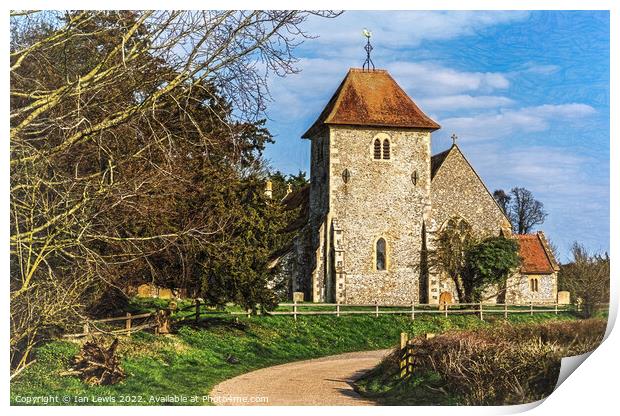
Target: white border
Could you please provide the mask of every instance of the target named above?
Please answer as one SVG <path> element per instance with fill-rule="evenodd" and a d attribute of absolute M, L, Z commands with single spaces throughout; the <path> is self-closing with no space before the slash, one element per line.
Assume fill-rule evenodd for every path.
<path fill-rule="evenodd" d="M 617 75 L 619 70 L 617 45 L 620 8 L 617 1 L 605 0 L 575 1 L 532 0 L 510 1 L 505 0 L 483 1 L 432 0 L 368 2 L 352 1 L 321 1 L 292 3 L 283 1 L 248 1 L 226 0 L 204 1 L 178 0 L 174 2 L 154 1 L 127 1 L 109 0 L 105 2 L 63 1 L 40 1 L 25 0 L 6 6 L 2 22 L 4 37 L 2 58 L 3 68 L 8 68 L 8 47 L 9 41 L 8 8 L 31 9 L 97 8 L 102 9 L 164 9 L 173 7 L 177 9 L 247 9 L 252 8 L 275 9 L 299 8 L 312 9 L 337 8 L 353 10 L 375 10 L 380 6 L 385 9 L 400 10 L 408 9 L 429 10 L 611 10 L 611 93 L 610 114 L 614 114 L 618 107 Z M 414 412 L 421 415 L 438 414 L 488 415 L 493 414 L 513 414 L 529 409 L 531 415 L 567 414 L 606 414 L 614 408 L 617 395 L 617 376 L 620 372 L 617 355 L 619 343 L 618 331 L 613 331 L 602 345 L 592 353 L 586 364 L 581 366 L 547 399 L 538 406 L 530 405 L 507 407 L 418 407 L 401 409 L 356 407 L 353 411 L 360 415 L 372 415 L 390 412 Z M 619 177 L 620 166 L 619 151 L 620 144 L 612 139 L 611 146 L 611 228 L 610 254 L 612 259 L 612 295 L 610 315 L 610 322 L 615 321 L 618 301 L 618 270 L 614 260 L 618 254 L 618 234 L 620 230 Z M 331 407 L 277 408 L 258 407 L 250 409 L 226 408 L 196 408 L 186 407 L 179 410 L 185 414 L 197 414 L 214 413 L 224 415 L 236 414 L 241 411 L 251 414 L 265 415 L 284 414 L 314 415 L 318 412 L 325 413 L 339 413 L 348 411 Z M 8 227 L 9 151 L 8 135 L 5 135 L 4 150 L 0 163 L 3 174 L 0 191 L 5 198 L 0 206 L 0 217 L 6 221 L 0 238 L 5 255 L 1 257 L 4 276 L 8 276 L 9 231 Z M 112 411 L 116 414 L 130 414 L 143 413 L 136 408 L 78 407 L 10 407 L 10 414 L 46 413 L 51 415 L 60 414 L 106 414 Z M 2 405 L 8 407 L 9 374 L 8 363 L 9 326 L 8 321 L 8 292 L 2 300 L 5 317 L 0 321 L 3 328 L 3 344 L 1 363 L 3 371 Z M 4 74 L 5 98 L 2 102 L 3 110 L 3 132 L 9 131 L 8 108 L 9 73 L 5 70 Z M 174 410 L 168 407 L 148 407 L 142 409 L 150 414 L 168 414 Z M 617 120 L 611 117 L 611 137 L 618 138 Z M 9 287 L 5 278 L 5 291 Z M 597 213 L 583 213 L 588 216 Z"/>

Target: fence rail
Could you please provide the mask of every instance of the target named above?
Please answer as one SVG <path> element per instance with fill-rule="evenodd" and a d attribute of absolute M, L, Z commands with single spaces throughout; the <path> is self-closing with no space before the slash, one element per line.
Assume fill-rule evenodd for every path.
<path fill-rule="evenodd" d="M 201 307 L 207 306 L 197 298 L 193 303 L 182 308 L 177 308 L 174 302 L 174 306 L 152 312 L 133 315 L 135 314 L 128 313 L 124 316 L 113 317 L 91 320 L 85 320 L 82 324 L 83 331 L 79 333 L 63 334 L 63 338 L 77 338 L 97 333 L 106 334 L 125 335 L 146 329 L 154 328 L 156 334 L 166 334 L 170 332 L 171 321 L 182 322 L 188 320 L 192 320 L 199 321 L 201 314 Z M 125 321 L 124 327 L 119 329 L 108 329 L 102 328 L 97 324 L 107 324 Z M 173 313 L 189 311 L 190 309 L 193 313 L 187 316 L 173 316 Z M 144 321 L 139 325 L 135 325 L 136 319 Z"/>
<path fill-rule="evenodd" d="M 578 310 L 575 305 L 544 302 L 516 303 L 480 303 L 434 304 L 383 305 L 377 303 L 371 304 L 311 303 L 280 303 L 278 307 L 292 309 L 264 312 L 265 315 L 293 316 L 296 321 L 299 316 L 326 315 L 373 315 L 377 318 L 381 315 L 409 315 L 413 321 L 418 314 L 439 314 L 445 316 L 459 314 L 477 314 L 482 321 L 485 315 L 503 314 L 506 319 L 509 314 L 518 314 L 555 313 Z M 203 313 L 200 308 L 207 306 L 197 298 L 193 303 L 182 308 L 172 307 L 147 313 L 135 314 L 128 313 L 124 316 L 113 317 L 83 321 L 82 332 L 62 335 L 66 338 L 78 338 L 96 333 L 126 335 L 146 329 L 154 328 L 155 334 L 164 334 L 169 333 L 172 320 L 178 323 L 193 320 L 198 322 Z M 100 324 L 107 324 L 125 322 L 121 328 L 101 328 Z M 248 310 L 243 312 L 235 311 L 227 312 L 231 315 L 245 315 L 249 317 L 253 311 Z M 192 310 L 192 313 L 182 316 L 173 314 Z M 609 304 L 599 304 L 604 307 Z"/>
<path fill-rule="evenodd" d="M 285 315 L 292 316 L 296 321 L 298 316 L 325 315 L 373 315 L 377 317 L 381 315 L 409 315 L 413 321 L 418 314 L 440 314 L 445 316 L 457 314 L 477 314 L 482 321 L 486 314 L 503 314 L 505 318 L 510 314 L 516 314 L 557 313 L 571 310 L 572 306 L 555 302 L 503 303 L 487 303 L 480 302 L 476 303 L 438 304 L 381 305 L 377 303 L 373 304 L 308 303 L 281 303 L 278 307 L 291 308 L 293 310 L 279 310 L 266 312 L 267 315 Z M 243 312 L 230 312 L 234 315 L 245 315 L 250 316 L 251 310 Z"/>

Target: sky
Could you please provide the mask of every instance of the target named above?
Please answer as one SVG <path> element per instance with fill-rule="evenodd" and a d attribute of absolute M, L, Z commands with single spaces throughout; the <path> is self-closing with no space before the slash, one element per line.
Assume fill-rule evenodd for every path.
<path fill-rule="evenodd" d="M 270 79 L 271 102 L 268 108 L 268 127 L 277 141 L 267 147 L 265 154 L 273 169 L 288 173 L 309 172 L 309 141 L 299 138 L 316 118 L 334 92 L 350 67 L 361 67 L 365 59 L 363 27 L 372 31 L 372 57 L 377 69 L 387 69 L 424 112 L 443 127 L 432 135 L 433 155 L 449 147 L 453 132 L 459 137 L 458 145 L 491 191 L 519 186 L 531 190 L 549 214 L 541 228 L 558 249 L 561 261 L 569 261 L 571 244 L 576 240 L 594 252 L 609 251 L 609 12 L 561 11 L 354 11 L 333 19 L 311 18 L 304 27 L 316 38 L 306 40 L 296 51 L 299 73 Z"/>

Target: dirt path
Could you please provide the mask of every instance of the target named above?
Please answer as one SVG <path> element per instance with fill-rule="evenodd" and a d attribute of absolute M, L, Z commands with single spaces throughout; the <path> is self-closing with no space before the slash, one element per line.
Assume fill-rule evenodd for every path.
<path fill-rule="evenodd" d="M 216 385 L 210 394 L 212 398 L 226 398 L 218 404 L 226 405 L 374 405 L 374 402 L 364 399 L 354 391 L 351 382 L 380 362 L 391 350 L 372 351 L 348 353 L 316 359 L 285 364 L 254 371 L 231 379 Z M 267 403 L 263 399 L 256 398 L 267 398 Z"/>

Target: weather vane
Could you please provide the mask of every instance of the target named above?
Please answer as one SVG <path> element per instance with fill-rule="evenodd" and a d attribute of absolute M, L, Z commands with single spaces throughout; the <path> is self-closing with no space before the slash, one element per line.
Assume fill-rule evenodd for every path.
<path fill-rule="evenodd" d="M 372 68 L 374 71 L 375 67 L 374 63 L 372 60 L 370 56 L 370 54 L 373 49 L 372 45 L 370 43 L 370 39 L 372 35 L 372 34 L 368 29 L 364 28 L 362 32 L 363 36 L 367 37 L 367 43 L 364 48 L 367 52 L 367 56 L 365 61 L 363 65 L 363 69 L 368 69 L 369 71 L 372 64 Z"/>
<path fill-rule="evenodd" d="M 458 138 L 458 137 L 454 132 L 451 137 L 452 141 L 453 141 L 453 145 L 456 145 L 456 141 Z"/>

